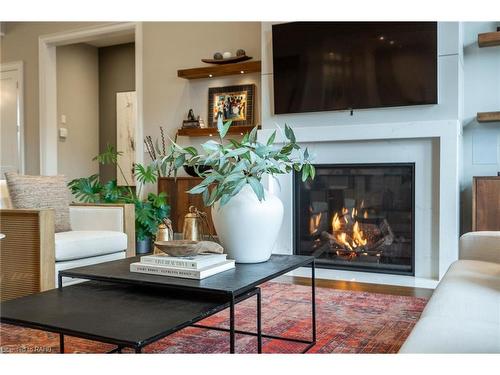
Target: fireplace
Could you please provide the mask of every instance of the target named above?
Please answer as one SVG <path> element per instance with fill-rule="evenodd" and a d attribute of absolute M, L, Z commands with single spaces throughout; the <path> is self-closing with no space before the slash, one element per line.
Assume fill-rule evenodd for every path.
<path fill-rule="evenodd" d="M 410 275 L 414 274 L 414 163 L 391 163 L 389 164 L 354 164 L 316 165 L 316 177 L 314 181 L 302 182 L 300 172 L 294 175 L 295 217 L 295 254 L 316 256 L 318 267 Z"/>

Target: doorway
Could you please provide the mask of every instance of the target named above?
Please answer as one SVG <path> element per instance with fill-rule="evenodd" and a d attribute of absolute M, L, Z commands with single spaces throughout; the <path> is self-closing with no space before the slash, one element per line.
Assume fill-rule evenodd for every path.
<path fill-rule="evenodd" d="M 39 42 L 40 89 L 40 170 L 42 175 L 53 175 L 58 173 L 58 154 L 59 132 L 61 119 L 58 115 L 57 96 L 57 47 L 83 43 L 91 43 L 95 44 L 104 43 L 108 45 L 119 44 L 132 33 L 135 44 L 135 88 L 137 99 L 136 109 L 134 115 L 136 120 L 135 139 L 139 140 L 143 138 L 142 107 L 142 24 L 133 22 L 105 24 L 101 26 L 49 35 L 40 37 Z M 143 151 L 142 142 L 136 142 L 135 153 L 135 160 L 139 163 L 143 161 Z"/>
<path fill-rule="evenodd" d="M 4 172 L 16 172 L 22 174 L 24 173 L 24 149 L 23 118 L 23 62 L 15 62 L 13 63 L 0 64 L 0 112 L 1 116 L 0 123 L 0 153 L 0 179 L 4 179 Z"/>

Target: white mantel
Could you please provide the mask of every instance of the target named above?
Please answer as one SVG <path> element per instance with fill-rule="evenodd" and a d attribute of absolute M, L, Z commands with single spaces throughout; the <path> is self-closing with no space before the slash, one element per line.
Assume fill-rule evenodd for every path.
<path fill-rule="evenodd" d="M 300 126 L 294 128 L 297 141 L 317 155 L 317 164 L 337 163 L 415 162 L 416 176 L 416 188 L 415 249 L 416 255 L 415 276 L 431 279 L 441 279 L 451 263 L 458 258 L 459 220 L 459 193 L 461 125 L 458 120 L 441 120 L 439 121 L 427 121 L 371 124 L 357 124 L 315 127 Z M 281 198 L 285 207 L 285 214 L 280 236 L 274 249 L 275 253 L 293 253 L 293 183 L 291 175 L 279 176 L 279 185 L 271 179 L 267 180 L 268 188 Z M 265 139 L 271 134 L 273 129 L 268 128 L 260 131 L 259 136 L 261 140 Z M 347 150 L 352 150 L 355 159 L 350 158 Z M 418 243 L 432 244 L 419 248 Z M 431 255 L 422 255 L 431 251 L 428 246 L 433 247 Z M 426 235 L 431 237 L 423 242 Z"/>

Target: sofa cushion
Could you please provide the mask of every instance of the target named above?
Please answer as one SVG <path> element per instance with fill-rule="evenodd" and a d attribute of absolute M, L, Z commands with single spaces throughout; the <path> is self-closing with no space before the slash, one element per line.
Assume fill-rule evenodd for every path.
<path fill-rule="evenodd" d="M 472 319 L 476 321 L 496 323 L 500 330 L 500 264 L 496 263 L 470 260 L 461 260 L 452 264 L 444 277 L 434 292 L 432 297 L 423 312 L 421 317 L 432 316 L 447 317 L 452 320 L 459 322 L 467 322 Z"/>
<path fill-rule="evenodd" d="M 420 319 L 417 323 L 409 337 L 400 349 L 399 353 L 500 353 L 500 325 L 494 323 L 482 322 L 478 320 L 473 316 L 468 317 L 468 319 L 444 317 L 427 316 Z"/>
<path fill-rule="evenodd" d="M 56 262 L 72 260 L 93 257 L 122 251 L 127 248 L 127 236 L 124 232 L 110 231 L 71 231 L 67 232 L 55 233 L 55 258 Z"/>
<path fill-rule="evenodd" d="M 71 231 L 69 216 L 69 207 L 71 199 L 69 190 L 66 184 L 66 180 L 64 176 L 39 176 L 19 175 L 13 172 L 7 172 L 5 175 L 12 205 L 15 208 L 23 209 L 44 208 L 52 208 L 55 212 L 55 232 Z"/>

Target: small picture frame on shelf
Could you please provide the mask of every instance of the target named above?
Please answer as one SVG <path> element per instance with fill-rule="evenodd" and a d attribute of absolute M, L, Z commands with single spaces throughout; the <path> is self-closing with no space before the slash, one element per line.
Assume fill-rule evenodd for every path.
<path fill-rule="evenodd" d="M 210 88 L 209 89 L 208 112 L 209 119 L 208 123 L 210 127 L 216 127 L 218 116 L 222 115 L 224 121 L 232 120 L 232 125 L 245 125 L 250 126 L 254 125 L 254 105 L 255 85 L 251 84 L 246 85 L 240 85 Z"/>

